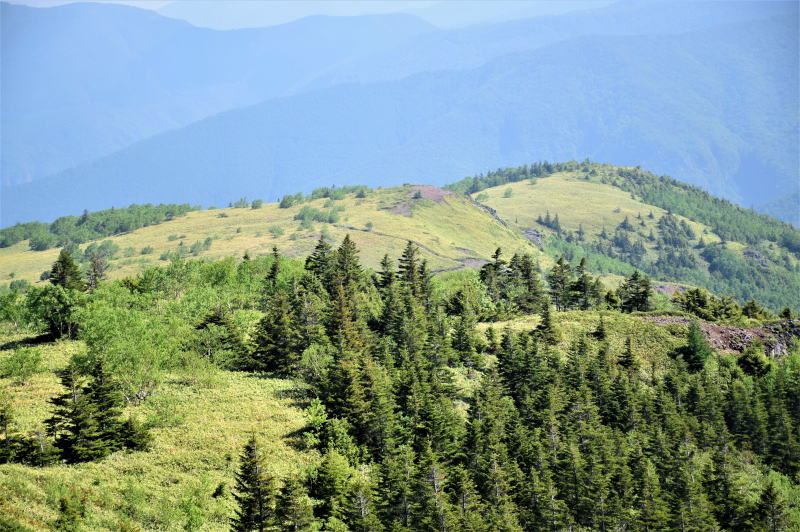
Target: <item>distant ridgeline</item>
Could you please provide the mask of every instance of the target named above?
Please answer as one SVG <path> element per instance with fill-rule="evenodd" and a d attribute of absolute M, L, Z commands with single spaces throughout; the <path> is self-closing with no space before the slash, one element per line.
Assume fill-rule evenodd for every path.
<path fill-rule="evenodd" d="M 758 299 L 775 308 L 796 304 L 800 290 L 798 263 L 800 256 L 800 232 L 790 224 L 715 197 L 699 188 L 636 168 L 617 167 L 609 164 L 570 161 L 563 163 L 544 162 L 512 168 L 506 168 L 463 179 L 445 188 L 461 194 L 474 194 L 493 187 L 551 176 L 563 171 L 590 182 L 609 185 L 630 193 L 636 201 L 666 210 L 666 214 L 650 223 L 656 226 L 647 235 L 639 226 L 645 227 L 643 220 L 625 220 L 616 227 L 603 228 L 598 234 L 589 234 L 582 226 L 567 227 L 555 212 L 536 218 L 537 224 L 553 233 L 544 243 L 545 251 L 552 255 L 562 254 L 570 260 L 585 256 L 592 270 L 627 275 L 636 267 L 661 280 L 693 284 L 723 294 L 734 294 L 739 300 Z M 689 225 L 675 214 L 706 225 L 721 238 L 721 242 L 706 243 L 702 235 L 696 235 Z M 738 250 L 728 242 L 738 242 L 745 250 Z M 480 193 L 475 199 L 482 202 L 486 196 Z M 509 216 L 500 209 L 499 216 Z"/>
<path fill-rule="evenodd" d="M 143 205 L 132 205 L 126 208 L 117 209 L 113 208 L 90 213 L 86 211 L 80 216 L 68 216 L 60 217 L 50 224 L 35 222 L 20 224 L 0 230 L 0 247 L 8 247 L 24 240 L 30 240 L 30 248 L 35 251 L 45 250 L 55 246 L 63 246 L 70 243 L 79 244 L 87 241 L 119 234 L 168 221 L 200 208 L 186 204 L 166 204 L 154 205 L 147 204 Z"/>

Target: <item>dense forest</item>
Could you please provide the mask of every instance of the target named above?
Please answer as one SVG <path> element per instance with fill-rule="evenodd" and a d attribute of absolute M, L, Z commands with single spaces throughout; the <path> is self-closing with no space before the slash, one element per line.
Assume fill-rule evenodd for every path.
<path fill-rule="evenodd" d="M 38 467 L 103 459 L 113 452 L 147 452 L 150 437 L 134 416 L 123 419 L 119 407 L 140 405 L 156 396 L 168 369 L 202 363 L 246 373 L 295 378 L 308 421 L 297 443 L 320 457 L 310 466 L 291 474 L 275 475 L 258 434 L 242 434 L 238 472 L 231 482 L 232 530 L 453 530 L 791 530 L 798 525 L 797 476 L 800 471 L 800 356 L 795 345 L 779 357 L 768 355 L 763 344 L 755 340 L 740 354 L 714 352 L 698 325 L 701 319 L 755 326 L 773 317 L 755 301 L 745 305 L 699 290 L 657 302 L 648 276 L 634 270 L 616 290 L 607 287 L 581 264 L 562 259 L 544 272 L 530 255 L 504 256 L 500 249 L 480 271 L 433 276 L 410 241 L 396 263 L 387 255 L 378 272 L 362 268 L 356 247 L 348 236 L 336 248 L 322 238 L 305 261 L 283 258 L 276 248 L 270 257 L 210 262 L 178 260 L 119 281 L 105 282 L 80 269 L 65 249 L 53 266 L 49 285 L 2 296 L 3 319 L 50 335 L 81 338 L 87 346 L 59 373 L 64 391 L 52 399 L 52 416 L 38 435 L 13 431 L 14 408 L 6 403 L 1 412 L 0 460 Z M 656 304 L 689 319 L 690 326 L 669 329 L 676 346 L 661 353 L 640 348 L 649 340 L 641 333 L 620 337 L 612 322 L 620 315 L 648 316 Z M 588 334 L 560 328 L 558 318 L 569 311 L 594 322 Z M 59 520 L 81 522 L 68 497 L 62 500 Z M 518 318 L 532 318 L 531 327 L 499 327 L 495 322 Z M 792 320 L 793 309 L 785 309 L 780 319 Z"/>

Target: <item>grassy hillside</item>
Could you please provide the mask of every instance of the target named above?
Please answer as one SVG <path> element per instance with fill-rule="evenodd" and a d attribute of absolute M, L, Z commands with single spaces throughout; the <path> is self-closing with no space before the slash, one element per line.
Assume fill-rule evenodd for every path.
<path fill-rule="evenodd" d="M 157 395 L 142 405 L 127 409 L 153 429 L 154 443 L 152 451 L 145 453 L 118 453 L 103 462 L 35 468 L 12 464 L 0 466 L 0 515 L 12 517 L 31 530 L 51 530 L 50 525 L 57 516 L 60 496 L 72 493 L 86 502 L 87 514 L 83 530 L 120 530 L 127 525 L 129 530 L 226 530 L 231 509 L 228 495 L 239 447 L 250 432 L 262 438 L 270 470 L 280 474 L 297 472 L 313 459 L 313 453 L 298 450 L 294 433 L 305 425 L 305 418 L 292 393 L 297 387 L 291 381 L 230 372 L 207 367 L 200 371 L 175 372 L 170 375 Z M 13 405 L 17 429 L 26 433 L 42 429 L 42 421 L 51 414 L 52 407 L 47 401 L 62 390 L 54 371 L 64 366 L 72 355 L 85 349 L 81 342 L 68 340 L 36 346 L 44 360 L 44 372 L 34 375 L 25 385 L 8 378 L 0 380 L 0 390 L 9 395 Z M 34 339 L 7 329 L 0 336 L 0 365 L 14 352 L 9 346 Z M 211 497 L 219 485 L 224 485 L 224 496 Z"/>
<path fill-rule="evenodd" d="M 211 238 L 210 247 L 198 253 L 202 258 L 268 254 L 275 245 L 288 257 L 305 256 L 312 250 L 322 233 L 338 242 L 347 233 L 359 246 L 365 264 L 376 268 L 385 252 L 396 257 L 409 239 L 419 245 L 432 270 L 458 269 L 489 258 L 498 246 L 510 253 L 519 250 L 536 251 L 521 235 L 502 225 L 487 212 L 464 198 L 432 187 L 405 187 L 367 191 L 362 199 L 351 193 L 340 200 L 316 199 L 283 210 L 278 203 L 266 203 L 260 208 L 230 208 L 191 212 L 178 219 L 108 238 L 118 249 L 111 262 L 110 278 L 121 278 L 166 260 L 166 255 L 184 248 L 190 257 L 192 244 Z M 43 271 L 48 270 L 58 254 L 58 250 L 31 251 L 26 240 L 0 250 L 0 278 L 5 282 L 20 278 L 36 283 Z M 328 212 L 340 208 L 336 223 L 315 222 L 305 225 L 295 218 L 305 206 Z M 88 243 L 79 249 L 86 250 Z"/>
<path fill-rule="evenodd" d="M 472 192 L 472 197 L 492 208 L 512 227 L 531 236 L 538 232 L 545 249 L 553 256 L 564 253 L 569 259 L 587 255 L 594 271 L 626 273 L 633 267 L 644 270 L 658 280 L 702 286 L 719 293 L 733 295 L 743 301 L 754 297 L 776 309 L 786 306 L 800 307 L 800 248 L 800 233 L 789 225 L 715 198 L 696 188 L 635 169 L 589 163 L 564 165 L 554 173 L 541 177 L 526 178 L 526 167 L 498 171 L 474 182 L 466 179 L 454 185 L 452 189 Z M 484 188 L 499 181 L 504 184 Z"/>

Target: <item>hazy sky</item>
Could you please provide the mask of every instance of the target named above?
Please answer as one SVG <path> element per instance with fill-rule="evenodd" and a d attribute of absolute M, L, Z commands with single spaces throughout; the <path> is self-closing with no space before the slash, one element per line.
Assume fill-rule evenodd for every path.
<path fill-rule="evenodd" d="M 158 9 L 171 2 L 168 0 L 90 0 L 96 3 L 115 3 L 133 5 L 141 8 Z M 49 7 L 72 3 L 76 3 L 71 0 L 10 0 L 10 3 L 21 4 L 39 7 Z"/>

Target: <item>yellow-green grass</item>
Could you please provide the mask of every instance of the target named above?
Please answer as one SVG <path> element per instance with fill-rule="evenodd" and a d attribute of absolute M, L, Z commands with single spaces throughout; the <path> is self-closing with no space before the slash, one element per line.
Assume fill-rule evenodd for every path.
<path fill-rule="evenodd" d="M 663 368 L 670 353 L 685 342 L 687 327 L 679 325 L 662 325 L 645 321 L 634 315 L 612 312 L 567 311 L 552 314 L 558 329 L 561 333 L 561 340 L 556 348 L 558 352 L 566 353 L 580 337 L 586 338 L 590 343 L 598 344 L 593 335 L 603 315 L 609 350 L 612 357 L 618 356 L 625 348 L 626 339 L 630 337 L 632 341 L 632 351 L 643 363 L 642 371 Z M 507 328 L 513 331 L 531 331 L 540 323 L 539 315 L 530 315 L 510 320 L 492 323 L 480 323 L 478 329 L 484 331 L 492 326 L 499 335 Z"/>
<path fill-rule="evenodd" d="M 304 415 L 296 399 L 297 385 L 287 380 L 261 378 L 250 375 L 206 368 L 201 374 L 190 372 L 173 374 L 152 398 L 128 410 L 141 420 L 153 422 L 153 449 L 147 452 L 117 453 L 99 462 L 38 468 L 16 465 L 0 465 L 0 514 L 13 517 L 31 530 L 50 530 L 50 524 L 57 516 L 60 496 L 70 493 L 85 499 L 88 511 L 83 530 L 119 530 L 122 525 L 134 525 L 143 530 L 183 530 L 192 515 L 201 530 L 228 530 L 233 508 L 230 494 L 241 448 L 251 433 L 259 438 L 268 468 L 280 476 L 299 471 L 316 458 L 314 454 L 300 449 L 297 434 L 305 425 Z M 84 347 L 80 342 L 64 341 L 36 346 L 42 353 L 46 370 L 34 376 L 27 384 L 17 385 L 10 379 L 0 379 L 0 389 L 11 396 L 17 429 L 26 433 L 38 430 L 51 411 L 48 399 L 63 391 L 53 370 L 63 367 L 72 354 Z M 23 335 L 4 335 L 0 340 L 3 344 L 22 339 Z M 220 482 L 226 485 L 223 496 L 211 497 Z M 0 351 L 0 358 L 10 355 L 11 349 Z"/>
<path fill-rule="evenodd" d="M 325 211 L 326 199 L 319 199 L 286 209 L 279 208 L 277 203 L 264 204 L 261 209 L 231 208 L 192 212 L 181 218 L 109 238 L 121 249 L 111 264 L 110 278 L 126 277 L 152 265 L 163 264 L 159 257 L 166 252 L 175 251 L 180 242 L 187 246 L 210 237 L 213 241 L 210 249 L 199 254 L 204 258 L 242 256 L 247 250 L 251 255 L 268 254 L 275 245 L 287 256 L 304 256 L 311 252 L 323 229 L 336 242 L 349 233 L 361 251 L 362 263 L 376 268 L 385 253 L 397 258 L 409 239 L 421 246 L 422 256 L 428 260 L 432 270 L 456 269 L 470 264 L 469 258 L 488 259 L 498 246 L 510 253 L 523 250 L 536 253 L 535 249 L 518 233 L 504 226 L 485 211 L 460 196 L 447 194 L 438 202 L 428 199 L 413 199 L 415 188 L 408 186 L 370 191 L 365 198 L 356 198 L 354 194 L 333 203 L 344 207 L 336 224 L 314 223 L 312 230 L 301 230 L 299 221 L 292 219 L 305 204 Z M 11 278 L 38 281 L 40 274 L 49 268 L 57 256 L 59 250 L 31 251 L 26 241 L 0 250 L 0 282 L 9 282 Z M 122 256 L 127 248 L 133 248 L 136 254 L 130 258 Z M 141 256 L 140 251 L 146 247 L 153 247 L 153 253 Z M 270 231 L 273 227 L 281 235 L 275 237 Z"/>
<path fill-rule="evenodd" d="M 576 232 L 581 225 L 588 236 L 599 234 L 604 227 L 609 234 L 627 217 L 638 233 L 643 237 L 648 236 L 651 229 L 657 236 L 656 223 L 666 210 L 646 204 L 633 198 L 630 193 L 610 185 L 588 180 L 573 172 L 561 172 L 548 177 L 537 179 L 534 184 L 527 180 L 487 189 L 474 195 L 486 194 L 488 198 L 481 201 L 496 210 L 501 218 L 519 228 L 535 227 L 538 216 L 544 218 L 549 211 L 551 217 L 558 213 L 560 225 L 565 230 Z M 679 216 L 693 228 L 698 240 L 701 236 L 706 243 L 718 242 L 720 238 L 704 225 Z M 645 226 L 639 226 L 638 214 L 642 216 Z M 505 197 L 507 189 L 512 190 L 511 197 Z M 654 213 L 652 220 L 647 216 L 650 212 Z"/>

